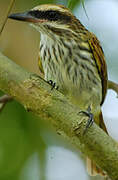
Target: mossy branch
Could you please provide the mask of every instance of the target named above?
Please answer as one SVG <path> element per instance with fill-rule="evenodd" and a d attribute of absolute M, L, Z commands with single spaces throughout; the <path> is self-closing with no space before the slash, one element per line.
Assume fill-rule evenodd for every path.
<path fill-rule="evenodd" d="M 61 135 L 69 140 L 69 142 L 73 144 L 76 148 L 84 153 L 96 162 L 100 167 L 106 171 L 109 177 L 113 180 L 118 180 L 118 144 L 109 136 L 105 133 L 94 123 L 83 136 L 83 133 L 88 119 L 89 118 L 83 115 L 79 114 L 78 115 L 79 109 L 73 106 L 62 94 L 55 90 L 51 91 L 51 86 L 42 79 L 37 77 L 31 73 L 25 70 L 13 62 L 2 54 L 0 54 L 0 89 L 11 96 L 23 105 L 27 110 L 32 112 L 37 115 L 45 121 L 53 126 L 59 135 Z"/>

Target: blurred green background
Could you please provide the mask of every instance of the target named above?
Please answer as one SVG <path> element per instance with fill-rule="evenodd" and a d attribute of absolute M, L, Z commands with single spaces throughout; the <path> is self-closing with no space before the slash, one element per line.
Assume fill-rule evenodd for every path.
<path fill-rule="evenodd" d="M 82 155 L 77 152 L 70 144 L 61 138 L 53 131 L 49 125 L 47 125 L 39 119 L 26 111 L 19 103 L 14 101 L 7 104 L 3 111 L 0 114 L 0 180 L 71 180 L 76 179 L 86 180 L 90 179 L 99 180 L 103 179 L 99 177 L 91 178 L 87 175 L 84 163 L 82 159 Z M 118 55 L 118 34 L 117 36 L 118 28 L 118 21 L 117 23 L 118 15 L 118 2 L 115 0 L 85 0 L 85 6 L 89 20 L 87 17 L 81 2 L 76 0 L 69 1 L 65 0 L 56 1 L 32 0 L 16 0 L 11 12 L 21 12 L 43 3 L 53 3 L 62 4 L 66 6 L 69 5 L 73 12 L 88 29 L 96 34 L 100 41 L 103 47 L 107 61 L 109 78 L 117 82 L 118 67 L 118 63 L 117 59 Z M 40 34 L 26 23 L 8 20 L 0 38 L 0 51 L 10 58 L 18 64 L 32 72 L 39 73 L 38 68 L 38 49 L 40 37 Z M 118 134 L 117 129 L 118 121 L 117 123 L 118 116 L 117 112 L 118 106 L 118 101 L 114 92 L 109 92 L 103 107 L 103 112 L 106 124 L 111 135 L 118 141 Z M 7 9 L 10 3 L 10 0 L 0 0 L 0 26 L 2 25 Z"/>

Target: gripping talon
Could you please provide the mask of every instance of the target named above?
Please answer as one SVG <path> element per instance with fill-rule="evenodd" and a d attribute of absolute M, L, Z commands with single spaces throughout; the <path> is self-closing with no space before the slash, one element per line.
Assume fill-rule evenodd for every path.
<path fill-rule="evenodd" d="M 93 122 L 94 122 L 93 115 L 94 114 L 90 113 L 88 114 L 89 118 L 86 126 L 86 129 L 92 126 Z"/>
<path fill-rule="evenodd" d="M 83 134 L 85 134 L 88 128 L 89 128 L 93 125 L 94 119 L 92 112 L 91 114 L 91 110 L 90 105 L 87 110 L 88 111 L 80 111 L 79 113 L 85 114 L 85 115 L 89 117 L 88 122 L 87 123 Z"/>
<path fill-rule="evenodd" d="M 55 85 L 57 84 L 51 80 L 49 80 L 48 83 L 52 86 L 51 89 L 52 90 L 55 88 L 57 91 L 59 87 Z"/>

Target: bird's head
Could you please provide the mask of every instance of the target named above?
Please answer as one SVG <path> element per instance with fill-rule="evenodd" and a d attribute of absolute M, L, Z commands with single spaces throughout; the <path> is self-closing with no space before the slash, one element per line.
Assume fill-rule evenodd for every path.
<path fill-rule="evenodd" d="M 31 23 L 39 32 L 44 33 L 50 33 L 54 34 L 56 33 L 58 35 L 62 34 L 63 30 L 65 32 L 71 32 L 75 30 L 78 23 L 81 25 L 81 24 L 71 12 L 69 9 L 61 5 L 47 4 L 43 4 L 45 5 L 40 5 L 26 12 L 22 13 L 11 14 L 9 17 L 9 18 L 21 21 L 23 21 Z"/>

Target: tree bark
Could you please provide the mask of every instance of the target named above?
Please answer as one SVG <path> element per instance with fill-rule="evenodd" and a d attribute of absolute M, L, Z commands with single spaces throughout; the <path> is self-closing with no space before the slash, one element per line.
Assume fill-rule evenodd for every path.
<path fill-rule="evenodd" d="M 78 113 L 79 109 L 72 105 L 66 97 L 56 90 L 51 91 L 50 85 L 41 78 L 36 76 L 17 65 L 9 59 L 2 54 L 0 54 L 0 89 L 11 96 L 19 102 L 24 106 L 26 110 L 30 111 L 37 115 L 45 121 L 53 126 L 58 134 L 68 139 L 69 142 L 73 144 L 76 148 L 95 161 L 98 165 L 100 167 L 107 172 L 108 176 L 113 180 L 118 180 L 118 145 L 116 142 L 94 123 L 87 131 L 83 136 L 86 125 L 88 118 L 84 115 Z"/>

